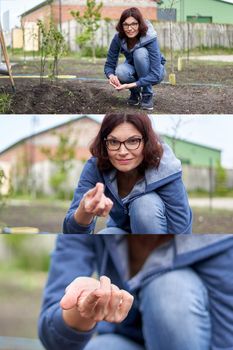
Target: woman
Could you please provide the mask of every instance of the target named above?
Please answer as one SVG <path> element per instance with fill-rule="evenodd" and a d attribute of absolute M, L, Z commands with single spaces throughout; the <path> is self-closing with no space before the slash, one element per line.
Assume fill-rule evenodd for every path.
<path fill-rule="evenodd" d="M 192 225 L 192 214 L 189 206 L 186 192 L 182 180 L 182 174 L 180 162 L 174 155 L 169 146 L 160 142 L 158 137 L 153 130 L 151 122 L 148 116 L 142 113 L 138 114 L 110 113 L 104 118 L 99 131 L 90 148 L 92 156 L 85 165 L 70 208 L 64 220 L 63 233 L 91 233 L 95 226 L 95 217 L 111 215 L 107 225 L 107 233 L 142 233 L 164 234 L 168 233 L 177 234 L 191 233 Z M 100 233 L 106 233 L 103 229 Z"/>
<path fill-rule="evenodd" d="M 168 236 L 134 235 L 109 235 L 97 236 L 81 235 L 58 235 L 56 248 L 53 254 L 39 322 L 39 336 L 46 350 L 97 350 L 101 349 L 122 350 L 233 350 L 233 235 L 207 234 L 204 235 Z M 95 278 L 91 277 L 96 268 L 98 274 Z"/>
<path fill-rule="evenodd" d="M 111 85 L 117 90 L 130 89 L 131 93 L 127 104 L 135 106 L 141 104 L 142 109 L 153 110 L 153 90 L 152 85 L 158 84 L 164 79 L 165 71 L 165 58 L 161 55 L 157 39 L 157 35 L 151 23 L 143 19 L 141 12 L 136 7 L 124 10 L 116 27 L 117 32 L 112 41 L 108 52 L 107 59 L 105 64 L 104 71 Z M 126 59 L 124 63 L 117 66 L 117 64 L 120 53 L 123 53 Z"/>

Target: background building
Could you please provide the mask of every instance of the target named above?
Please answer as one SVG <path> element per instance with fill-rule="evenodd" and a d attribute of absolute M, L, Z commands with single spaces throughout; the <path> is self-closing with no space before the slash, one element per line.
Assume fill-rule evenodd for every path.
<path fill-rule="evenodd" d="M 196 1 L 188 0 L 179 0 L 174 2 L 172 9 L 170 9 L 171 4 L 171 0 L 158 0 L 157 3 L 158 3 L 157 16 L 158 20 L 169 20 L 171 19 L 178 22 L 189 22 L 208 23 L 229 24 L 233 24 L 233 3 L 226 0 L 194 0 Z"/>
<path fill-rule="evenodd" d="M 167 135 L 163 135 L 163 139 L 171 146 L 175 153 L 177 157 L 181 160 L 182 164 L 190 165 L 196 167 L 203 167 L 207 168 L 211 166 L 215 167 L 221 163 L 221 150 L 214 148 L 201 145 L 184 140 L 179 139 L 175 139 Z"/>
<path fill-rule="evenodd" d="M 40 4 L 21 14 L 21 20 L 23 24 L 27 22 L 33 22 L 38 19 L 48 20 L 51 18 L 58 24 L 73 19 L 72 15 L 69 13 L 73 10 L 75 11 L 79 10 L 82 14 L 86 6 L 86 0 L 47 0 L 40 3 Z M 146 18 L 153 20 L 157 19 L 157 6 L 154 0 L 125 0 L 96 0 L 97 4 L 101 2 L 103 3 L 103 7 L 101 13 L 103 18 L 118 19 L 123 10 L 130 7 L 137 6 Z"/>

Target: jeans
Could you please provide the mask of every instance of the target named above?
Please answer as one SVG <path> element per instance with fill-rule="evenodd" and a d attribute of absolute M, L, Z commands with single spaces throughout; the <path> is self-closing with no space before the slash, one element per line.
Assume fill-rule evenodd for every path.
<path fill-rule="evenodd" d="M 207 290 L 199 276 L 190 268 L 177 269 L 161 275 L 142 288 L 139 293 L 137 300 L 142 319 L 142 328 L 145 346 L 138 344 L 129 339 L 118 334 L 114 334 L 98 335 L 90 340 L 84 350 L 97 350 L 101 349 L 116 350 L 196 350 L 210 350 L 211 334 L 211 327 L 210 316 L 208 306 L 209 303 Z"/>
<path fill-rule="evenodd" d="M 117 66 L 116 70 L 116 74 L 121 83 L 130 83 L 134 82 L 142 77 L 144 77 L 148 75 L 150 70 L 150 63 L 148 50 L 146 48 L 142 47 L 134 51 L 133 56 L 133 65 L 126 62 Z M 153 94 L 153 89 L 151 84 L 149 84 L 143 87 L 142 88 L 142 93 L 145 94 Z M 164 70 L 164 66 L 162 64 L 160 68 Z"/>
<path fill-rule="evenodd" d="M 100 234 L 120 234 L 129 233 L 129 231 L 134 234 L 167 234 L 167 222 L 165 214 L 165 207 L 163 202 L 159 196 L 154 192 L 152 192 L 141 196 L 133 200 L 129 205 L 130 229 L 126 227 L 119 228 L 117 227 L 109 227 L 98 232 Z"/>

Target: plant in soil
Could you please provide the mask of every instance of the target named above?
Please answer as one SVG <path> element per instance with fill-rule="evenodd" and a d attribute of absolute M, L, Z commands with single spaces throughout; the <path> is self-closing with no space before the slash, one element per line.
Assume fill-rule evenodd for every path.
<path fill-rule="evenodd" d="M 67 54 L 67 46 L 64 38 L 62 34 L 57 29 L 53 22 L 51 21 L 48 28 L 41 20 L 37 20 L 37 24 L 39 28 L 41 38 L 40 49 L 40 58 L 41 56 L 40 63 L 40 82 L 42 83 L 45 74 L 45 70 L 46 64 L 48 67 L 48 75 L 51 80 L 55 79 L 58 75 L 58 65 L 60 58 Z M 52 62 L 47 61 L 52 57 Z"/>
<path fill-rule="evenodd" d="M 76 40 L 81 49 L 89 44 L 90 42 L 92 50 L 92 55 L 93 63 L 97 62 L 96 61 L 96 32 L 100 26 L 101 14 L 101 10 L 103 6 L 102 2 L 97 5 L 96 0 L 87 0 L 85 10 L 82 16 L 79 11 L 71 11 L 72 16 L 74 17 L 77 22 L 81 26 L 82 32 L 81 34 L 77 36 Z"/>
<path fill-rule="evenodd" d="M 12 96 L 11 98 L 10 94 L 6 93 L 2 92 L 4 93 L 0 93 L 0 114 L 8 113 L 10 110 L 12 100 Z"/>

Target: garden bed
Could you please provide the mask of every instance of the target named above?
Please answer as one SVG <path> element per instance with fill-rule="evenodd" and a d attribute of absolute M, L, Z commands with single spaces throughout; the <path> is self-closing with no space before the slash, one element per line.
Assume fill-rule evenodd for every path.
<path fill-rule="evenodd" d="M 0 79 L 1 92 L 9 93 L 12 99 L 11 104 L 6 113 L 15 114 L 102 114 L 112 110 L 132 110 L 132 107 L 126 106 L 126 100 L 128 96 L 128 91 L 116 92 L 108 83 L 103 74 L 103 62 L 100 62 L 96 65 L 86 63 L 79 64 L 74 60 L 67 60 L 62 63 L 62 69 L 61 74 L 74 74 L 79 78 L 59 80 L 55 83 L 51 83 L 47 78 L 41 86 L 39 79 L 33 78 L 19 78 L 15 79 L 16 93 L 13 93 L 8 79 Z M 155 104 L 153 113 L 158 114 L 233 114 L 233 84 L 232 80 L 233 70 L 232 64 L 213 64 L 191 63 L 181 72 L 176 72 L 177 85 L 171 86 L 166 79 L 164 83 L 154 87 L 155 97 Z M 14 68 L 14 74 L 22 74 L 26 72 L 29 74 L 38 74 L 38 67 L 34 66 L 23 66 L 19 65 Z M 81 80 L 83 76 L 88 80 Z M 138 107 L 134 107 L 133 110 L 138 110 Z"/>

